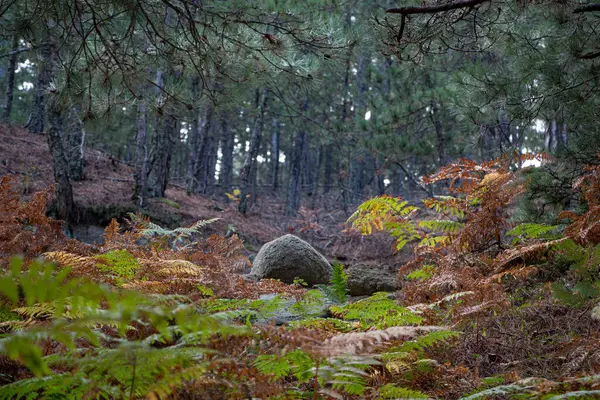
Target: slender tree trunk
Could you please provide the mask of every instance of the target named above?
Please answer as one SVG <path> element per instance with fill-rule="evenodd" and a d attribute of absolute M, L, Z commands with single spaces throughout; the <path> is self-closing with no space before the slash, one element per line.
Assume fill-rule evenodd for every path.
<path fill-rule="evenodd" d="M 61 133 L 61 111 L 58 99 L 54 99 L 48 108 L 48 116 L 49 128 L 47 134 L 47 138 L 48 144 L 53 161 L 53 171 L 56 185 L 55 190 L 55 196 L 57 215 L 57 219 L 64 220 L 70 228 L 75 220 L 74 215 L 75 210 L 72 187 L 69 174 L 69 165 L 65 150 Z"/>
<path fill-rule="evenodd" d="M 35 95 L 33 108 L 25 127 L 32 133 L 43 133 L 45 124 L 46 93 L 52 78 L 52 51 L 53 45 L 47 42 L 46 42 L 41 45 L 40 52 L 40 59 L 38 63 L 38 69 L 35 87 Z"/>
<path fill-rule="evenodd" d="M 202 194 L 207 194 L 209 187 L 214 186 L 214 175 L 217 147 L 215 142 L 213 124 L 211 115 L 211 122 L 206 131 L 202 154 L 202 177 L 200 189 Z"/>
<path fill-rule="evenodd" d="M 349 199 L 354 205 L 362 200 L 362 193 L 365 181 L 365 167 L 368 156 L 355 138 L 351 151 L 351 160 L 349 182 L 349 186 L 351 193 Z M 367 66 L 371 58 L 368 54 L 360 57 L 357 68 L 357 84 L 358 92 L 356 98 L 355 108 L 354 112 L 355 116 L 354 121 L 357 132 L 364 117 L 366 110 L 365 98 L 367 89 Z"/>
<path fill-rule="evenodd" d="M 191 188 L 193 193 L 199 191 L 203 193 L 206 193 L 208 174 L 208 163 L 207 159 L 210 155 L 210 149 L 212 142 L 212 133 L 214 114 L 214 109 L 212 105 L 209 105 L 206 111 L 206 115 L 199 128 L 197 148 L 193 171 L 192 175 L 193 179 L 192 187 Z"/>
<path fill-rule="evenodd" d="M 295 215 L 300 205 L 300 184 L 302 172 L 302 162 L 303 150 L 305 146 L 306 133 L 301 129 L 297 131 L 294 142 L 294 146 L 290 166 L 290 173 L 288 191 L 286 203 L 286 215 Z"/>
<path fill-rule="evenodd" d="M 175 117 L 170 109 L 170 101 L 164 98 L 162 91 L 165 87 L 165 79 L 163 71 L 158 71 L 156 81 L 159 92 L 159 104 L 163 103 L 161 108 L 157 111 L 157 123 L 155 135 L 153 137 L 151 154 L 148 167 L 149 168 L 147 181 L 148 197 L 153 198 L 160 197 L 164 197 L 168 181 L 171 161 L 172 151 L 175 144 L 176 132 L 176 121 Z"/>
<path fill-rule="evenodd" d="M 277 191 L 279 184 L 279 147 L 280 143 L 278 127 L 278 123 L 276 119 L 273 119 L 273 132 L 272 136 L 271 159 L 271 184 L 273 191 Z"/>
<path fill-rule="evenodd" d="M 191 85 L 192 97 L 194 105 L 191 118 L 188 143 L 189 145 L 189 152 L 186 182 L 188 195 L 196 191 L 197 184 L 195 177 L 195 172 L 198 161 L 201 140 L 200 133 L 201 132 L 200 125 L 200 112 L 196 106 L 200 99 L 200 77 L 196 75 L 191 79 Z"/>
<path fill-rule="evenodd" d="M 148 106 L 146 100 L 142 99 L 138 102 L 137 112 L 135 145 L 134 168 L 134 192 L 132 198 L 140 208 L 145 207 L 147 196 L 147 186 L 146 182 L 147 178 L 148 161 L 147 140 L 147 126 Z"/>
<path fill-rule="evenodd" d="M 231 188 L 233 177 L 233 155 L 235 134 L 233 130 L 229 128 L 226 114 L 222 114 L 221 119 L 221 130 L 222 128 L 221 147 L 222 156 L 221 163 L 221 168 L 219 178 L 220 185 L 223 191 L 228 192 Z"/>
<path fill-rule="evenodd" d="M 324 148 L 324 155 L 323 153 L 324 161 L 324 170 L 323 183 L 324 187 L 323 192 L 324 194 L 328 193 L 332 186 L 333 181 L 332 178 L 334 167 L 334 156 L 333 145 L 329 144 Z"/>
<path fill-rule="evenodd" d="M 391 181 L 392 188 L 392 192 L 394 196 L 404 196 L 404 177 L 402 169 L 398 168 L 396 168 L 392 177 L 392 183 Z"/>
<path fill-rule="evenodd" d="M 247 195 L 249 194 L 252 170 L 255 166 L 257 156 L 259 151 L 263 130 L 263 122 L 267 99 L 267 90 L 263 88 L 259 102 L 257 115 L 254 124 L 250 146 L 250 148 L 240 172 L 240 202 L 238 206 L 239 213 L 246 214 L 248 207 L 248 200 Z"/>
<path fill-rule="evenodd" d="M 15 75 L 16 67 L 18 56 L 17 50 L 18 46 L 18 38 L 16 34 L 13 37 L 12 49 L 12 53 L 9 58 L 8 65 L 8 70 L 7 85 L 6 90 L 5 103 L 3 112 L 2 117 L 2 121 L 6 123 L 10 122 L 10 117 L 12 110 L 13 101 L 14 93 Z"/>
<path fill-rule="evenodd" d="M 553 153 L 557 150 L 558 144 L 558 137 L 559 135 L 558 130 L 558 126 L 557 121 L 554 119 L 548 123 L 547 129 L 545 133 L 545 139 L 544 144 L 546 152 Z"/>
<path fill-rule="evenodd" d="M 50 152 L 53 162 L 53 171 L 55 182 L 55 202 L 57 214 L 57 218 L 66 222 L 68 231 L 76 220 L 75 215 L 75 206 L 72 187 L 69 172 L 69 164 L 64 142 L 62 129 L 63 125 L 63 114 L 62 106 L 58 95 L 52 95 L 51 101 L 47 108 L 45 105 L 43 110 L 48 112 L 48 125 L 47 140 Z M 47 79 L 51 81 L 55 68 L 54 64 L 57 59 L 57 46 L 54 38 L 49 38 L 42 49 L 42 61 Z"/>
<path fill-rule="evenodd" d="M 377 188 L 377 194 L 381 196 L 381 195 L 385 194 L 386 187 L 385 184 L 384 179 L 385 179 L 383 171 L 382 172 L 381 167 L 383 164 L 377 157 L 373 157 L 374 168 L 375 172 L 375 176 Z"/>
<path fill-rule="evenodd" d="M 438 156 L 439 165 L 442 166 L 446 165 L 448 161 L 447 158 L 446 140 L 446 136 L 438 114 L 439 113 L 439 109 L 438 105 L 433 101 L 431 105 L 432 109 L 430 116 L 432 122 L 436 133 L 436 137 Z"/>
<path fill-rule="evenodd" d="M 86 133 L 81 119 L 79 115 L 79 110 L 77 106 L 73 105 L 69 107 L 69 111 L 65 120 L 63 120 L 63 139 L 69 166 L 69 176 L 74 181 L 80 181 L 84 179 L 85 149 L 85 141 Z"/>
<path fill-rule="evenodd" d="M 316 158 L 316 163 L 312 182 L 312 186 L 310 189 L 311 197 L 312 195 L 311 206 L 310 204 L 311 209 L 315 209 L 317 205 L 317 202 L 319 198 L 319 188 L 318 188 L 321 172 L 322 164 L 323 166 L 324 150 L 325 146 L 321 145 L 318 150 Z"/>

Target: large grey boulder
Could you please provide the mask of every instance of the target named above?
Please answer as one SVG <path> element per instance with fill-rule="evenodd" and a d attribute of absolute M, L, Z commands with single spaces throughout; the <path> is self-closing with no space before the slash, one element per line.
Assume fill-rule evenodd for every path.
<path fill-rule="evenodd" d="M 308 285 L 323 284 L 328 283 L 332 272 L 332 268 L 326 258 L 318 252 L 308 243 L 294 235 L 288 234 L 267 243 L 263 246 L 255 257 L 251 271 L 250 276 L 256 279 L 270 278 L 277 279 L 289 284 L 293 283 L 295 278 L 300 278 L 305 281 Z"/>
<path fill-rule="evenodd" d="M 356 264 L 345 268 L 349 276 L 347 285 L 350 296 L 358 296 L 371 295 L 377 292 L 393 292 L 399 289 L 397 278 L 397 268 L 383 265 Z"/>

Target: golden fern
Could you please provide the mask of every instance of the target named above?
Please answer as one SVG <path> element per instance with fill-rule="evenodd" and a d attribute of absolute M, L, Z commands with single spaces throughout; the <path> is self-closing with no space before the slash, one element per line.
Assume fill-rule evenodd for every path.
<path fill-rule="evenodd" d="M 60 251 L 54 252 L 48 252 L 43 254 L 43 257 L 48 261 L 54 262 L 58 265 L 63 267 L 67 266 L 72 268 L 74 270 L 83 270 L 87 269 L 94 268 L 97 262 L 91 257 L 86 257 L 66 252 Z"/>

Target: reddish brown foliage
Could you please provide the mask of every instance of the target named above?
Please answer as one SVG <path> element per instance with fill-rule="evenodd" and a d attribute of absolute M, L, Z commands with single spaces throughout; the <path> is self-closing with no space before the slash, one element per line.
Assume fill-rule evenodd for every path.
<path fill-rule="evenodd" d="M 574 222 L 564 231 L 567 235 L 580 244 L 596 244 L 600 243 L 600 166 L 587 166 L 585 174 L 574 183 L 573 189 L 581 192 L 582 200 L 587 204 L 588 210 L 582 215 L 578 215 L 573 212 L 569 211 L 561 213 L 560 217 L 571 219 Z"/>
<path fill-rule="evenodd" d="M 16 187 L 16 178 L 9 176 L 0 177 L 0 263 L 4 264 L 11 255 L 20 254 L 28 258 L 36 257 L 61 242 L 67 241 L 62 232 L 63 226 L 62 222 L 54 220 L 46 216 L 48 200 L 52 192 L 52 188 L 34 194 L 31 200 L 27 202 L 21 202 L 19 193 Z"/>

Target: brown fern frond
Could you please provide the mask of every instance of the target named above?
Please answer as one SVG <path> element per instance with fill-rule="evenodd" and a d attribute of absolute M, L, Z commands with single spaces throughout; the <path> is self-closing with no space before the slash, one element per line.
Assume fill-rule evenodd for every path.
<path fill-rule="evenodd" d="M 200 277 L 205 275 L 202 269 L 192 263 L 185 261 L 185 263 L 181 262 L 182 260 L 173 260 L 177 262 L 162 262 L 167 266 L 155 272 L 157 275 L 165 277 Z"/>
<path fill-rule="evenodd" d="M 0 333 L 6 333 L 18 330 L 23 329 L 36 323 L 35 319 L 29 319 L 25 320 L 17 320 L 5 321 L 0 323 Z"/>
<path fill-rule="evenodd" d="M 169 292 L 170 286 L 169 282 L 155 281 L 136 281 L 138 280 L 124 284 L 123 287 L 124 289 L 140 291 L 159 294 L 165 293 Z"/>
<path fill-rule="evenodd" d="M 364 332 L 343 334 L 332 337 L 319 344 L 308 344 L 304 346 L 304 350 L 312 354 L 322 357 L 332 357 L 344 355 L 355 355 L 368 352 L 372 348 L 394 340 L 402 339 L 407 340 L 413 339 L 423 334 L 435 331 L 448 330 L 448 326 L 399 326 L 385 329 Z"/>
<path fill-rule="evenodd" d="M 521 279 L 525 279 L 531 277 L 535 275 L 539 272 L 539 268 L 532 266 L 523 266 L 521 265 L 503 272 L 492 275 L 489 279 L 491 281 L 497 281 L 499 284 L 504 276 L 510 276 Z"/>
<path fill-rule="evenodd" d="M 48 252 L 43 254 L 43 257 L 47 260 L 55 263 L 60 266 L 65 267 L 70 267 L 74 271 L 88 271 L 95 268 L 96 262 L 93 258 L 89 257 L 81 256 L 74 254 L 62 251 L 58 251 L 54 252 Z"/>
<path fill-rule="evenodd" d="M 553 246 L 558 244 L 566 240 L 565 238 L 555 240 L 541 243 L 535 243 L 510 249 L 505 251 L 501 254 L 498 257 L 495 261 L 495 267 L 496 275 L 515 266 L 529 263 L 539 259 L 547 254 L 548 250 Z"/>
<path fill-rule="evenodd" d="M 66 239 L 62 231 L 63 223 L 52 219 L 46 216 L 47 204 L 52 192 L 51 188 L 34 194 L 31 200 L 27 202 L 20 201 L 15 178 L 5 176 L 0 179 L 0 263 L 4 263 L 10 255 L 21 254 L 27 258 L 33 258 L 52 248 L 56 248 Z"/>

